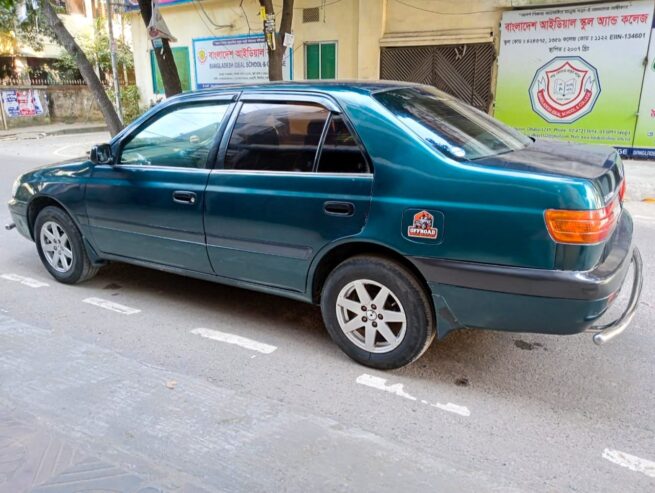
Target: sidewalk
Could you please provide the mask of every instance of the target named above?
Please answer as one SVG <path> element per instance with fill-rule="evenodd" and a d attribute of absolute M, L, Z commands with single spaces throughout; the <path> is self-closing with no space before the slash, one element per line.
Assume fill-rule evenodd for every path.
<path fill-rule="evenodd" d="M 91 122 L 89 123 L 54 123 L 46 125 L 31 126 L 14 128 L 7 130 L 0 130 L 0 140 L 37 139 L 45 136 L 84 133 L 99 132 L 108 130 L 106 126 L 103 122 Z"/>
<path fill-rule="evenodd" d="M 647 199 L 655 199 L 655 161 L 647 161 L 623 160 L 627 182 L 626 200 L 633 201 L 641 201 Z"/>

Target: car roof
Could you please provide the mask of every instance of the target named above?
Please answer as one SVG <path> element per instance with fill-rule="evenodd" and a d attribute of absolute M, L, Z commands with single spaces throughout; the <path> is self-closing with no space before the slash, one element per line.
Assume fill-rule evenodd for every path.
<path fill-rule="evenodd" d="M 379 80 L 369 81 L 348 81 L 341 80 L 337 81 L 282 81 L 257 83 L 228 84 L 218 87 L 188 92 L 178 95 L 175 99 L 193 99 L 197 97 L 205 98 L 214 94 L 218 95 L 228 92 L 311 92 L 330 94 L 349 92 L 369 95 L 379 91 L 400 88 L 421 86 L 415 83 L 396 81 Z"/>

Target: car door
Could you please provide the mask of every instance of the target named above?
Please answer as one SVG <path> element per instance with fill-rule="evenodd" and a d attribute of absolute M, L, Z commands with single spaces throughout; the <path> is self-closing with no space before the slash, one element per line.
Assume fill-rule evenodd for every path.
<path fill-rule="evenodd" d="M 308 270 L 314 255 L 328 244 L 342 238 L 358 234 L 364 226 L 368 212 L 373 179 L 368 159 L 351 129 L 334 103 L 326 99 L 251 94 L 243 95 L 232 117 L 231 133 L 224 136 L 217 168 L 210 173 L 206 196 L 205 224 L 209 258 L 215 273 L 221 276 L 302 292 L 305 288 Z"/>
<path fill-rule="evenodd" d="M 209 154 L 216 153 L 220 132 L 232 107 L 233 96 L 228 95 L 210 100 L 181 103 L 167 107 L 157 113 L 119 143 L 113 165 L 95 165 L 86 189 L 86 205 L 91 234 L 97 248 L 104 254 L 156 263 L 206 273 L 212 273 L 206 250 L 203 219 L 206 186 L 210 171 L 207 166 Z"/>

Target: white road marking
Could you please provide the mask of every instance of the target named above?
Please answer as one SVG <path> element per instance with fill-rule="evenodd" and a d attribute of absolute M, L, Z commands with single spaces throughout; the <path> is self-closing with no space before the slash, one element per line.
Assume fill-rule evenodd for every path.
<path fill-rule="evenodd" d="M 53 151 L 53 154 L 60 157 L 69 158 L 73 158 L 83 156 L 86 150 L 83 148 L 84 144 L 76 143 L 71 144 L 67 144 L 58 148 Z M 73 152 L 63 152 L 63 151 L 72 147 L 76 147 L 78 149 Z"/>
<path fill-rule="evenodd" d="M 655 462 L 616 450 L 605 448 L 602 455 L 603 458 L 618 465 L 643 474 L 650 477 L 655 478 Z"/>
<path fill-rule="evenodd" d="M 655 222 L 655 218 L 650 216 L 642 216 L 644 215 L 633 214 L 632 217 L 636 219 L 642 220 L 648 222 Z"/>
<path fill-rule="evenodd" d="M 6 280 L 17 282 L 24 285 L 28 286 L 32 288 L 48 287 L 50 284 L 27 277 L 26 277 L 11 273 L 7 273 L 9 274 L 4 274 L 0 275 L 0 277 Z"/>
<path fill-rule="evenodd" d="M 192 329 L 191 333 L 206 338 L 229 344 L 237 345 L 247 349 L 265 354 L 269 354 L 275 351 L 278 347 L 268 344 L 259 342 L 242 336 L 204 328 Z"/>
<path fill-rule="evenodd" d="M 374 376 L 367 374 L 363 374 L 356 378 L 356 383 L 385 391 L 410 400 L 417 401 L 416 397 L 412 396 L 404 391 L 404 386 L 400 383 L 392 385 L 386 385 L 387 380 L 383 378 Z"/>
<path fill-rule="evenodd" d="M 467 407 L 454 404 L 450 402 L 446 404 L 437 403 L 431 405 L 434 407 L 466 417 L 470 416 L 470 411 Z"/>
<path fill-rule="evenodd" d="M 130 315 L 138 313 L 142 310 L 133 308 L 110 301 L 95 297 L 91 297 L 81 300 L 86 303 L 100 307 L 108 310 L 127 315 Z"/>
<path fill-rule="evenodd" d="M 413 401 L 417 401 L 417 398 L 406 392 L 403 384 L 399 383 L 391 385 L 387 385 L 387 379 L 367 374 L 363 374 L 356 378 L 356 383 L 377 389 L 382 390 Z M 470 411 L 467 407 L 458 405 L 451 403 L 444 404 L 440 403 L 431 404 L 426 400 L 422 399 L 419 401 L 423 404 L 432 406 L 445 411 L 461 415 L 467 417 L 471 415 Z"/>

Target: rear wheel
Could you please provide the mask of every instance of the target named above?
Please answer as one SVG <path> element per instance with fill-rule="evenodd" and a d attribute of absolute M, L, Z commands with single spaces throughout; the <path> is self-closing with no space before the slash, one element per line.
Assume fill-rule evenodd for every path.
<path fill-rule="evenodd" d="M 68 284 L 75 284 L 89 279 L 95 275 L 99 269 L 93 266 L 86 252 L 80 232 L 68 214 L 58 207 L 50 206 L 40 211 L 36 219 L 34 229 L 34 236 L 37 250 L 43 264 L 49 272 L 57 281 Z"/>
<path fill-rule="evenodd" d="M 328 277 L 322 291 L 321 308 L 325 324 L 332 338 L 348 356 L 358 362 L 371 367 L 383 369 L 399 368 L 412 362 L 422 355 L 435 337 L 435 326 L 430 303 L 424 289 L 411 272 L 401 265 L 383 257 L 359 256 L 343 262 Z"/>

